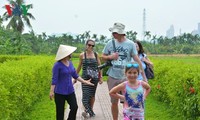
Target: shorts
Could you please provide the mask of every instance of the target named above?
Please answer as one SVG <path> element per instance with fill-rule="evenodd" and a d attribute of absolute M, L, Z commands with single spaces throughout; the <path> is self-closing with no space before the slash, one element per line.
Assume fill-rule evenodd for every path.
<path fill-rule="evenodd" d="M 126 78 L 121 80 L 117 79 L 114 78 L 109 76 L 107 82 L 109 91 L 114 87 L 123 82 L 126 81 Z M 118 101 L 118 99 L 111 97 L 111 103 L 117 103 Z"/>

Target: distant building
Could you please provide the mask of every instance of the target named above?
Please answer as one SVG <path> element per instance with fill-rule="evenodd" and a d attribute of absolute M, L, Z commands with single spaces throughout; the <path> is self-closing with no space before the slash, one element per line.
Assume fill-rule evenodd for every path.
<path fill-rule="evenodd" d="M 194 35 L 200 34 L 198 32 L 198 31 L 199 30 L 193 30 L 191 34 Z"/>
<path fill-rule="evenodd" d="M 198 27 L 197 30 L 193 30 L 191 34 L 194 35 L 198 35 L 196 34 L 200 35 L 200 23 L 198 23 Z"/>
<path fill-rule="evenodd" d="M 183 30 L 179 29 L 179 35 L 182 35 L 182 31 Z"/>
<path fill-rule="evenodd" d="M 174 36 L 174 26 L 172 24 L 170 27 L 166 32 L 166 37 L 169 38 L 173 38 Z"/>

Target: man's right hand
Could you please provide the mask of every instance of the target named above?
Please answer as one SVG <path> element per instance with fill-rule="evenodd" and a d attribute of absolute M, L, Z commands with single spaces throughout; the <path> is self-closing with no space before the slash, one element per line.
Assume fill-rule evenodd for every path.
<path fill-rule="evenodd" d="M 117 60 L 119 56 L 118 52 L 114 52 L 116 53 L 113 53 L 109 56 L 111 56 L 111 60 Z"/>

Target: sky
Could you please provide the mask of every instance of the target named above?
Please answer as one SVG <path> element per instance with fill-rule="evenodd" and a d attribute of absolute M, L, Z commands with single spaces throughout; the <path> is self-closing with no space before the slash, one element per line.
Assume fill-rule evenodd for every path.
<path fill-rule="evenodd" d="M 179 35 L 180 31 L 183 33 L 185 32 L 190 33 L 197 28 L 199 22 L 200 24 L 200 13 L 199 15 L 200 7 L 200 0 L 25 0 L 25 4 L 33 4 L 33 9 L 29 9 L 28 13 L 29 11 L 37 20 L 31 20 L 31 22 L 33 29 L 38 35 L 45 31 L 47 35 L 63 33 L 67 33 L 78 34 L 83 33 L 86 31 L 91 31 L 91 34 L 94 34 L 110 36 L 111 34 L 108 29 L 113 26 L 114 22 L 121 22 L 126 26 L 125 30 L 128 31 L 132 30 L 138 32 L 137 38 L 141 39 L 143 27 L 143 10 L 146 9 L 146 30 L 151 32 L 152 35 L 166 35 L 166 31 L 173 25 L 175 30 L 175 35 Z M 0 0 L 0 7 L 6 4 L 8 4 L 8 0 Z M 0 8 L 0 15 L 2 15 L 6 10 L 2 8 Z M 31 30 L 26 28 L 24 32 L 28 32 Z"/>

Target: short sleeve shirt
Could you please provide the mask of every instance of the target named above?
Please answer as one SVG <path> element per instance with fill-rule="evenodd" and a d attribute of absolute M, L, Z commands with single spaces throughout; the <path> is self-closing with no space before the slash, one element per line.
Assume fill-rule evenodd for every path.
<path fill-rule="evenodd" d="M 115 42 L 116 52 L 118 52 L 119 56 L 117 60 L 113 60 L 111 61 L 112 65 L 108 70 L 107 73 L 109 76 L 120 80 L 125 78 L 125 66 L 129 61 L 130 63 L 132 59 L 131 58 L 135 55 L 137 55 L 137 52 L 134 42 L 128 39 L 124 40 L 126 41 L 120 42 L 119 43 L 116 39 Z M 114 49 L 112 40 L 110 40 L 106 45 L 103 50 L 103 54 L 109 55 L 113 53 L 114 53 Z"/>

